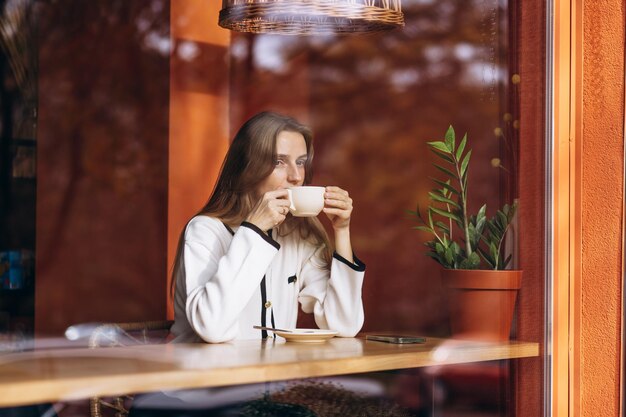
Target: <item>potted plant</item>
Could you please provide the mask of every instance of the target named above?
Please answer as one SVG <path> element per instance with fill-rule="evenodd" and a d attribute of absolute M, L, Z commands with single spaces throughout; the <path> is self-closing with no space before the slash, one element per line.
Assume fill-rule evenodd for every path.
<path fill-rule="evenodd" d="M 410 213 L 418 217 L 421 224 L 414 228 L 431 234 L 432 239 L 424 243 L 428 249 L 427 254 L 442 266 L 442 283 L 448 290 L 452 336 L 497 340 L 508 340 L 510 331 L 517 292 L 521 285 L 522 270 L 507 270 L 512 255 L 505 256 L 504 241 L 517 209 L 517 203 L 505 206 L 488 219 L 486 204 L 482 205 L 476 214 L 470 214 L 468 207 L 468 182 L 469 166 L 472 150 L 467 147 L 467 134 L 457 143 L 454 129 L 450 125 L 443 141 L 428 142 L 428 146 L 442 163 L 433 165 L 444 175 L 443 179 L 432 179 L 438 186 L 429 192 L 430 203 L 424 216 L 419 209 Z"/>

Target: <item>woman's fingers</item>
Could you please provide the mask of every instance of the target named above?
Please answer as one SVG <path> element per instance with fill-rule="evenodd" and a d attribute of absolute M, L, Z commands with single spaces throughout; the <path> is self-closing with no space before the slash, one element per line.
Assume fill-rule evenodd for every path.
<path fill-rule="evenodd" d="M 349 196 L 348 192 L 338 187 L 334 186 L 327 186 L 325 194 L 325 205 L 332 207 L 341 208 L 345 210 L 352 210 L 352 200 Z"/>
<path fill-rule="evenodd" d="M 338 187 L 332 186 L 327 186 L 325 192 L 325 198 L 341 200 L 351 200 L 348 192 Z"/>
<path fill-rule="evenodd" d="M 290 202 L 289 200 L 281 199 L 276 199 L 278 200 L 274 200 L 274 204 L 278 207 L 288 207 L 290 206 Z"/>
<path fill-rule="evenodd" d="M 269 191 L 264 194 L 264 198 L 271 200 L 278 199 L 283 200 L 287 200 L 288 202 L 288 191 L 285 189 L 279 189 L 277 190 Z"/>
<path fill-rule="evenodd" d="M 331 221 L 335 229 L 340 228 L 348 227 L 353 208 L 352 204 L 353 202 L 349 195 L 349 193 L 339 187 L 333 186 L 327 186 L 325 192 L 325 206 L 323 210 Z"/>
<path fill-rule="evenodd" d="M 325 199 L 325 202 L 327 206 L 335 207 L 345 209 L 349 209 L 352 207 L 352 203 L 351 199 L 347 200 L 333 199 Z"/>
<path fill-rule="evenodd" d="M 283 222 L 289 212 L 288 191 L 283 189 L 266 192 L 263 196 L 257 203 L 247 218 L 248 221 L 256 225 L 263 230 L 268 230 L 277 226 Z"/>
<path fill-rule="evenodd" d="M 286 218 L 286 216 L 289 212 L 290 201 L 288 199 L 288 192 L 284 189 L 280 190 L 277 190 L 266 193 L 266 197 L 270 198 L 268 205 L 273 211 L 275 214 L 275 226 L 281 224 Z"/>
<path fill-rule="evenodd" d="M 337 216 L 345 215 L 345 210 L 337 208 L 326 207 L 322 209 L 325 213 L 330 214 L 339 215 Z"/>
<path fill-rule="evenodd" d="M 268 204 L 270 207 L 279 212 L 285 214 L 288 212 L 290 204 L 288 200 L 278 199 L 274 200 L 271 200 Z"/>
<path fill-rule="evenodd" d="M 325 198 L 331 199 L 342 200 L 350 200 L 350 198 L 348 194 L 346 192 L 346 194 L 335 192 L 326 192 L 325 194 Z"/>
<path fill-rule="evenodd" d="M 284 216 L 289 213 L 289 207 L 286 205 L 275 205 L 274 210 L 278 213 Z"/>
<path fill-rule="evenodd" d="M 278 211 L 283 212 L 285 207 L 288 209 L 290 202 L 288 198 L 288 194 L 286 190 L 277 190 L 266 193 L 265 196 L 268 200 L 268 206 L 272 207 Z"/>
<path fill-rule="evenodd" d="M 339 193 L 343 194 L 347 196 L 348 194 L 348 192 L 344 190 L 339 187 L 335 186 L 327 186 L 326 188 L 326 192 L 332 192 Z"/>

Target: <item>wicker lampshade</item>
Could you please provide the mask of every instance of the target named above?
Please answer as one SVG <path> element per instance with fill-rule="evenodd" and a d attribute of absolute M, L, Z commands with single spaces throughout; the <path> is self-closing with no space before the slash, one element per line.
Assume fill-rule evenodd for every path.
<path fill-rule="evenodd" d="M 223 0 L 219 18 L 219 26 L 241 32 L 303 35 L 337 33 L 374 32 L 388 30 L 404 25 L 404 18 L 401 8 L 401 0 Z"/>

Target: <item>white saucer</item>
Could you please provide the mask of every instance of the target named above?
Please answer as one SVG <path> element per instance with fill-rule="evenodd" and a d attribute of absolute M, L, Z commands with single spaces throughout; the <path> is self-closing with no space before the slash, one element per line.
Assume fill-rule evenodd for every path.
<path fill-rule="evenodd" d="M 301 343 L 321 343 L 337 335 L 339 333 L 333 330 L 313 329 L 285 329 L 290 330 L 289 332 L 283 331 L 274 331 L 275 334 L 284 338 L 288 341 L 292 342 Z"/>

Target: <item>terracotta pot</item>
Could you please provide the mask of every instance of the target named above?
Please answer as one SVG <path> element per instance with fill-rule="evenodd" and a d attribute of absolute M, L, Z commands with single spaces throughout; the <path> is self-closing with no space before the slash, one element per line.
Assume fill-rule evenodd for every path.
<path fill-rule="evenodd" d="M 505 341 L 509 339 L 517 293 L 521 286 L 522 270 L 462 270 L 442 269 L 441 273 L 443 286 L 447 288 L 452 336 L 457 338 L 499 341 Z"/>

